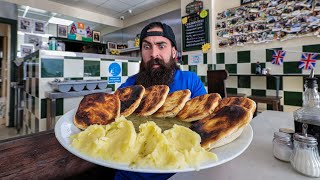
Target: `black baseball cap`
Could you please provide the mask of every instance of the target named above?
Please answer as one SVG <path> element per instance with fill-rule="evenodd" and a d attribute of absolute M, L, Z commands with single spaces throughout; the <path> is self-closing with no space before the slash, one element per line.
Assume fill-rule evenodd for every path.
<path fill-rule="evenodd" d="M 150 36 L 161 36 L 165 37 L 171 41 L 173 46 L 177 49 L 177 47 L 175 39 L 175 35 L 171 27 L 164 23 L 160 22 L 152 22 L 143 28 L 140 35 L 140 50 L 142 46 L 142 40 L 147 37 Z M 161 27 L 163 31 L 164 32 L 156 31 L 146 32 L 150 29 L 155 27 Z"/>

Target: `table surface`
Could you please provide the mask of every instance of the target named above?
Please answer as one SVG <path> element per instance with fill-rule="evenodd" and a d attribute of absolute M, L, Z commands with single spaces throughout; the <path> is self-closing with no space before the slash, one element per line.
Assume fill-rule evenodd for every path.
<path fill-rule="evenodd" d="M 253 129 L 253 139 L 250 145 L 246 151 L 236 158 L 222 165 L 199 171 L 183 173 L 178 173 L 171 177 L 170 180 L 191 180 L 195 179 L 200 180 L 212 179 L 219 180 L 246 180 L 250 179 L 259 180 L 283 180 L 287 179 L 292 180 L 300 180 L 313 179 L 320 180 L 320 178 L 310 178 L 300 174 L 292 168 L 289 162 L 284 162 L 276 159 L 273 155 L 273 147 L 272 145 L 273 133 L 279 130 L 279 128 L 289 128 L 293 129 L 294 125 L 293 114 L 288 112 L 268 111 L 264 111 L 253 119 L 250 123 Z"/>

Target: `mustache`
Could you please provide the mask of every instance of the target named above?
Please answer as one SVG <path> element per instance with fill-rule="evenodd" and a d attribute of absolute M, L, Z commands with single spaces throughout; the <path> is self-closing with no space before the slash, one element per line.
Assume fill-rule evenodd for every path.
<path fill-rule="evenodd" d="M 163 59 L 159 58 L 154 58 L 150 59 L 147 63 L 147 67 L 152 67 L 154 65 L 159 65 L 165 67 L 167 67 L 167 65 L 164 61 Z"/>

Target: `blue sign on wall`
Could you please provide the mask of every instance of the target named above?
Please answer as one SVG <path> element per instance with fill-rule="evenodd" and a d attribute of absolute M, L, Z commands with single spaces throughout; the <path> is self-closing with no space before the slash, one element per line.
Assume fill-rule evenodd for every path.
<path fill-rule="evenodd" d="M 121 83 L 121 67 L 119 63 L 114 63 L 116 62 L 110 64 L 108 69 L 109 73 L 108 83 L 111 84 L 117 83 Z"/>

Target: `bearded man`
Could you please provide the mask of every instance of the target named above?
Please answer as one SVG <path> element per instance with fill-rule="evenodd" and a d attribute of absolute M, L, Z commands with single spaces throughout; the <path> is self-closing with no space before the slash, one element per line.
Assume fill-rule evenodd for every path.
<path fill-rule="evenodd" d="M 153 22 L 148 25 L 141 31 L 140 38 L 140 48 L 142 59 L 140 66 L 140 69 L 138 73 L 128 78 L 126 82 L 122 84 L 119 88 L 122 88 L 133 85 L 142 85 L 147 88 L 153 85 L 168 85 L 170 89 L 169 93 L 180 90 L 189 89 L 191 92 L 191 98 L 202 95 L 207 93 L 205 89 L 203 84 L 199 78 L 195 73 L 187 71 L 181 71 L 176 61 L 177 51 L 177 47 L 174 34 L 172 28 L 166 24 L 159 22 Z"/>

